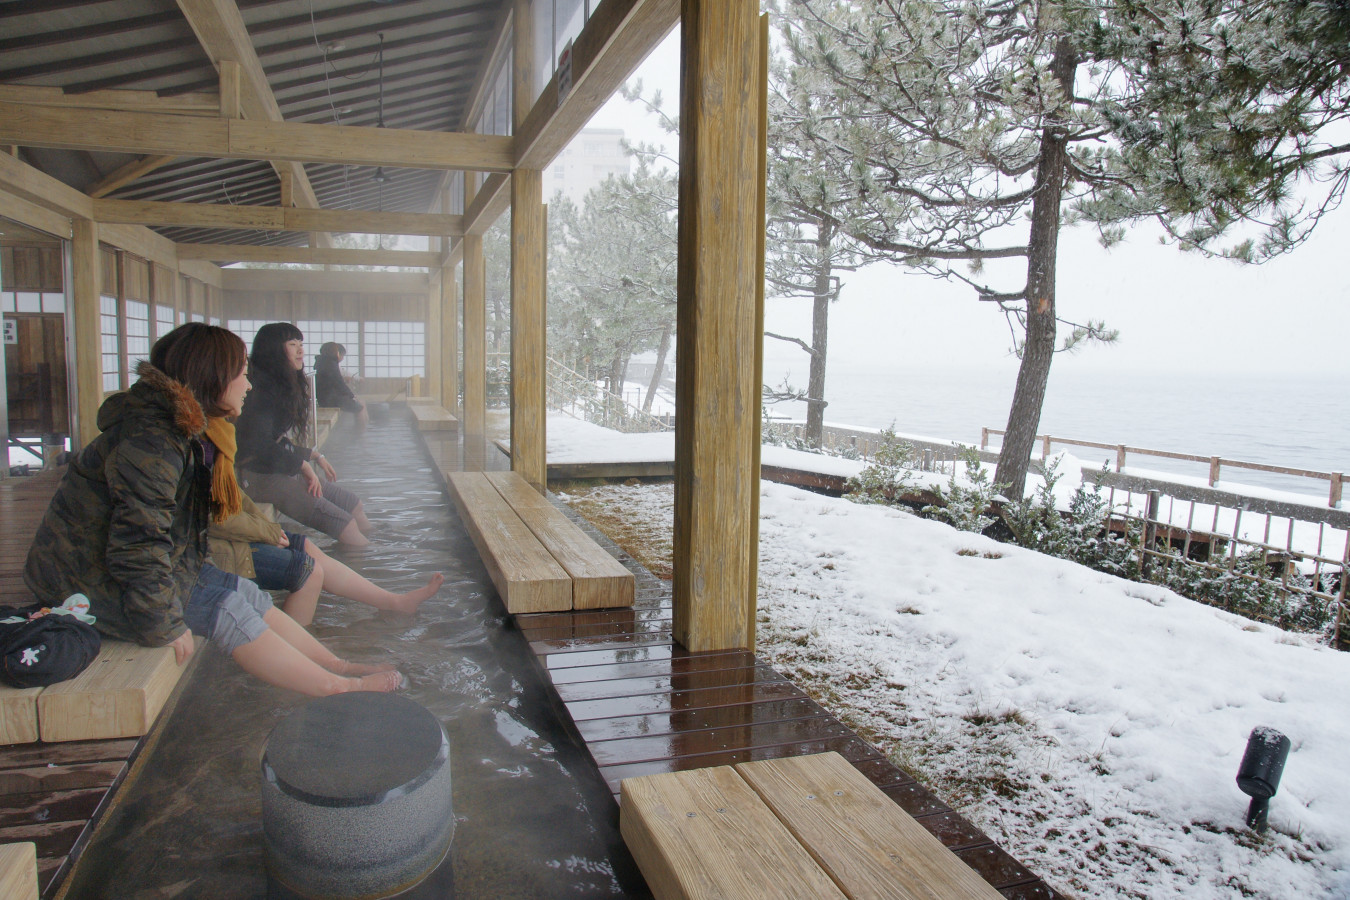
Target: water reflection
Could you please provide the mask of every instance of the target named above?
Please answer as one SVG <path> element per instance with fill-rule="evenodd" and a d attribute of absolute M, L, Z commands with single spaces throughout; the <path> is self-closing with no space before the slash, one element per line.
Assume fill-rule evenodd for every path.
<path fill-rule="evenodd" d="M 341 427 L 324 448 L 345 482 L 363 496 L 377 530 L 371 547 L 355 551 L 325 546 L 330 553 L 393 591 L 413 590 L 433 571 L 444 571 L 447 584 L 411 618 L 324 596 L 315 618 L 314 632 L 340 655 L 356 660 L 396 662 L 410 681 L 405 695 L 433 711 L 449 733 L 457 831 L 448 861 L 416 897 L 525 898 L 650 896 L 620 838 L 611 797 L 585 750 L 574 745 L 553 713 L 524 640 L 508 624 L 472 546 L 447 504 L 420 441 L 401 414 L 362 433 Z M 277 895 L 263 871 L 258 768 L 262 745 L 275 722 L 305 701 L 244 675 L 232 662 L 208 648 L 160 736 L 143 755 L 141 774 L 123 794 L 89 846 L 67 894 L 73 898 L 257 898 Z M 482 458 L 504 468 L 504 459 L 493 450 Z M 456 449 L 439 446 L 434 453 L 443 460 Z"/>

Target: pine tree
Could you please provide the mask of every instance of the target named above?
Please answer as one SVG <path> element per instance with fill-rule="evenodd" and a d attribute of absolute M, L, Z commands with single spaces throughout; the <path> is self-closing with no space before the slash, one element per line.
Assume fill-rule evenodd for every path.
<path fill-rule="evenodd" d="M 1263 230 L 1260 243 L 1238 243 L 1218 252 L 1255 262 L 1295 245 L 1344 191 L 1346 174 L 1339 160 L 1347 148 L 1316 139 L 1345 115 L 1346 13 L 1340 0 L 1259 0 L 1250 6 L 1233 0 L 1160 0 L 1156 3 L 1097 0 L 856 0 L 785 0 L 780 27 L 796 77 L 813 99 L 799 114 L 824 168 L 848 174 L 834 183 L 851 187 L 816 209 L 822 218 L 876 252 L 939 277 L 962 281 L 1010 317 L 1021 364 L 995 480 L 1007 484 L 1010 497 L 1022 496 L 1053 354 L 1086 341 L 1115 339 L 1102 322 L 1062 323 L 1056 312 L 1057 240 L 1062 226 L 1090 220 L 1107 245 L 1123 237 L 1123 225 L 1149 216 L 1162 222 L 1181 245 L 1207 249 L 1245 223 Z M 1314 171 L 1329 181 L 1324 200 L 1305 210 L 1290 198 L 1296 180 Z M 998 260 L 1026 260 L 1019 284 L 996 287 Z"/>

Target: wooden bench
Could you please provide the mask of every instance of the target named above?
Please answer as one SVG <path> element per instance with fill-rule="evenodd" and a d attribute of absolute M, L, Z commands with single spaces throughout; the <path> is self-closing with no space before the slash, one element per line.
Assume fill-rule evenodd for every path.
<path fill-rule="evenodd" d="M 46 688 L 18 689 L 0 685 L 0 744 L 30 743 L 35 741 L 56 742 L 141 736 L 146 734 L 165 705 L 184 668 L 177 665 L 172 647 L 148 648 L 104 638 L 97 658 L 77 677 Z"/>
<path fill-rule="evenodd" d="M 449 472 L 447 480 L 466 527 L 509 613 L 516 614 L 632 605 L 635 593 L 635 577 L 516 473 Z"/>
<path fill-rule="evenodd" d="M 836 752 L 792 758 L 768 760 L 625 779 L 621 786 L 620 831 L 656 898 L 812 898 L 897 898 L 901 900 L 1000 900 L 1001 895 Z"/>
<path fill-rule="evenodd" d="M 454 431 L 458 429 L 459 423 L 458 419 L 439 405 L 429 402 L 414 402 L 410 400 L 407 407 L 412 411 L 419 431 Z"/>
<path fill-rule="evenodd" d="M 38 900 L 39 896 L 36 845 L 32 842 L 0 844 L 0 896 L 6 900 Z"/>

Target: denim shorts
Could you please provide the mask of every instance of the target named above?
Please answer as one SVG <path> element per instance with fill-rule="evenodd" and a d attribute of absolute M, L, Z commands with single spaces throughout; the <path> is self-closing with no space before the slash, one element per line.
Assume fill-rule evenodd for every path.
<path fill-rule="evenodd" d="M 204 564 L 184 610 L 185 622 L 193 634 L 205 637 L 228 653 L 257 639 L 269 628 L 262 616 L 274 607 L 269 595 L 251 581 L 223 571 L 210 564 Z"/>
<path fill-rule="evenodd" d="M 286 532 L 290 546 L 284 547 L 266 543 L 251 543 L 252 559 L 255 571 L 254 582 L 264 590 L 294 592 L 304 585 L 313 572 L 314 560 L 305 550 L 305 535 Z"/>

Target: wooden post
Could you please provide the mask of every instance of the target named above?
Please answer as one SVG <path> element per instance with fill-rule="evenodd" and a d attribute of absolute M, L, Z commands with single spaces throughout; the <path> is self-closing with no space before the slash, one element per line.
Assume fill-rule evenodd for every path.
<path fill-rule="evenodd" d="M 1329 506 L 1335 508 L 1340 506 L 1342 500 L 1343 482 L 1343 473 L 1339 472 L 1331 472 L 1330 483 Z"/>
<path fill-rule="evenodd" d="M 1210 466 L 1208 480 L 1209 486 L 1213 486 L 1220 480 L 1221 461 L 1220 457 L 1215 456 L 1210 458 Z"/>
<path fill-rule="evenodd" d="M 749 648 L 755 647 L 757 622 L 759 517 L 763 417 L 761 412 L 762 394 L 757 390 L 757 403 L 754 417 L 752 455 L 752 482 L 750 520 L 750 548 L 746 634 Z M 758 386 L 763 384 L 763 343 L 765 308 L 765 286 L 766 230 L 762 227 L 756 230 L 756 270 L 762 275 L 756 279 L 753 381 Z M 760 148 L 766 148 L 768 120 L 769 16 L 762 13 L 759 20 L 758 89 L 758 140 Z M 761 224 L 766 220 L 767 190 L 767 154 L 763 151 L 759 154 L 756 217 Z"/>
<path fill-rule="evenodd" d="M 512 468 L 539 490 L 546 489 L 546 320 L 544 248 L 544 208 L 542 204 L 542 173 L 538 170 L 516 169 L 512 176 L 511 249 L 511 446 Z"/>
<path fill-rule="evenodd" d="M 1116 466 L 1116 472 L 1120 473 L 1125 466 L 1126 460 L 1126 445 L 1122 444 L 1117 445 Z"/>
<path fill-rule="evenodd" d="M 990 432 L 989 428 L 987 426 L 981 428 L 981 439 L 980 448 L 982 451 L 988 449 L 988 444 Z"/>
<path fill-rule="evenodd" d="M 1042 460 L 1045 461 L 1051 453 L 1051 449 L 1052 439 L 1049 434 L 1042 436 L 1043 443 L 1042 450 Z"/>
<path fill-rule="evenodd" d="M 441 283 L 446 274 L 440 269 L 434 269 L 429 272 L 425 339 L 426 343 L 425 359 L 427 382 L 427 396 L 437 401 L 442 395 L 443 391 L 444 350 L 443 346 L 444 332 L 443 319 L 445 312 L 443 300 L 444 289 Z"/>
<path fill-rule="evenodd" d="M 469 234 L 464 236 L 464 275 L 464 395 L 463 426 L 466 433 L 482 436 L 485 432 L 486 406 L 486 310 L 485 265 L 482 235 Z"/>
<path fill-rule="evenodd" d="M 72 309 L 70 320 L 73 334 L 76 429 L 72 435 L 72 450 L 77 449 L 93 440 L 100 433 L 96 423 L 98 410 L 103 398 L 100 327 L 101 264 L 99 256 L 98 225 L 91 221 L 77 218 L 72 220 L 71 261 L 71 291 Z"/>
<path fill-rule="evenodd" d="M 545 229 L 541 170 L 513 169 L 511 184 L 511 401 L 511 468 L 540 490 L 546 489 L 546 313 Z M 535 100 L 535 28 L 533 0 L 515 0 L 512 23 L 514 39 L 513 66 L 513 113 L 515 129 L 519 131 Z"/>
<path fill-rule="evenodd" d="M 219 62 L 219 86 L 220 118 L 236 119 L 241 118 L 241 67 L 237 61 L 222 58 Z"/>
<path fill-rule="evenodd" d="M 1157 489 L 1148 491 L 1145 516 L 1146 522 L 1141 547 L 1139 573 L 1141 579 L 1147 576 L 1151 568 L 1148 559 L 1148 554 L 1156 537 L 1157 521 L 1160 505 L 1160 493 Z"/>
<path fill-rule="evenodd" d="M 441 406 L 453 415 L 459 416 L 459 318 L 458 301 L 459 293 L 454 265 L 442 269 L 441 275 L 442 337 L 442 379 Z"/>
<path fill-rule="evenodd" d="M 764 224 L 757 212 L 764 148 L 759 139 L 759 5 L 753 0 L 683 0 L 679 224 L 677 408 L 675 466 L 673 630 L 676 640 L 692 651 L 751 647 L 755 597 L 749 589 L 755 547 L 752 496 L 759 488 L 753 461 L 759 421 L 760 388 L 755 375 L 756 297 L 763 270 L 757 267 L 757 246 Z"/>

